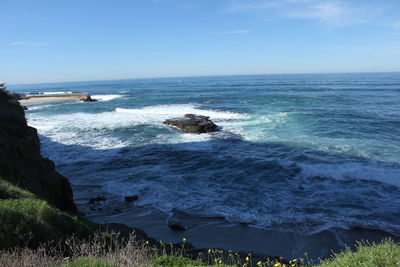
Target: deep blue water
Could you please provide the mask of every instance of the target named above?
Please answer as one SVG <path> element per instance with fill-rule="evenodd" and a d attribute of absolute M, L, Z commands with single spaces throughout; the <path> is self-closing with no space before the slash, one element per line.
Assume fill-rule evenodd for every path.
<path fill-rule="evenodd" d="M 27 114 L 29 124 L 37 128 L 41 136 L 43 154 L 54 160 L 59 171 L 71 180 L 79 208 L 90 216 L 99 218 L 112 209 L 101 212 L 88 209 L 87 196 L 106 194 L 110 206 L 122 200 L 124 195 L 137 194 L 140 199 L 134 204 L 147 212 L 159 210 L 171 215 L 174 208 L 192 214 L 208 216 L 223 216 L 230 222 L 243 222 L 255 227 L 306 234 L 316 233 L 333 227 L 347 229 L 354 227 L 378 229 L 396 234 L 400 233 L 400 73 L 330 74 L 208 77 L 104 81 L 10 86 L 10 90 L 29 93 L 68 91 L 75 92 L 88 92 L 101 101 L 92 103 L 64 102 L 30 105 Z M 223 129 L 215 134 L 184 134 L 161 123 L 164 119 L 181 116 L 187 113 L 207 115 Z"/>

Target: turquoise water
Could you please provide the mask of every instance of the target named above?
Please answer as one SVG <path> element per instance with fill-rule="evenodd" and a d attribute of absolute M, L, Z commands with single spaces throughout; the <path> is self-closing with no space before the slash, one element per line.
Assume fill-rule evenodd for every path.
<path fill-rule="evenodd" d="M 160 211 L 172 215 L 175 209 L 194 215 L 224 217 L 227 221 L 245 223 L 252 227 L 305 234 L 311 234 L 334 228 L 348 229 L 358 227 L 383 230 L 395 234 L 400 233 L 400 73 L 330 74 L 241 76 L 126 80 L 9 86 L 8 89 L 32 94 L 48 92 L 87 92 L 100 101 L 91 103 L 75 102 L 62 102 L 30 105 L 26 113 L 29 124 L 38 129 L 42 143 L 42 154 L 56 161 L 57 169 L 71 180 L 79 209 L 90 217 L 99 219 L 114 210 L 126 195 L 137 194 L 140 200 L 133 204 L 145 214 L 151 211 Z M 184 134 L 161 123 L 164 119 L 182 116 L 187 113 L 206 115 L 223 129 L 220 133 L 209 134 Z M 107 195 L 103 209 L 91 209 L 87 203 L 87 197 Z"/>

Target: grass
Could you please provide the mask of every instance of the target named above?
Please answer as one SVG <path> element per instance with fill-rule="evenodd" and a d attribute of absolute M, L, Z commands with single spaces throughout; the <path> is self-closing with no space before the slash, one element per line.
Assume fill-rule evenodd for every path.
<path fill-rule="evenodd" d="M 60 267 L 118 267 L 118 264 L 114 262 L 107 261 L 103 259 L 99 258 L 91 257 L 80 257 L 71 262 L 64 264 Z"/>
<path fill-rule="evenodd" d="M 143 244 L 139 244 L 135 239 L 134 235 L 129 236 L 126 240 L 121 240 L 117 234 L 111 233 L 111 237 L 107 238 L 100 234 L 96 234 L 88 240 L 82 240 L 75 237 L 71 237 L 65 240 L 62 245 L 52 246 L 42 245 L 36 249 L 24 248 L 20 248 L 16 247 L 8 250 L 0 251 L 0 266 L 5 267 L 12 267 L 16 266 L 27 267 L 90 267 L 94 266 L 103 267 L 138 266 L 144 267 L 148 266 L 152 266 L 149 262 L 151 258 L 155 257 L 154 250 Z M 68 251 L 68 256 L 64 255 L 66 250 Z"/>
<path fill-rule="evenodd" d="M 57 242 L 70 236 L 75 235 L 81 238 L 87 238 L 94 233 L 96 229 L 96 225 L 85 219 L 70 213 L 61 211 L 51 205 L 47 202 L 38 198 L 32 193 L 14 185 L 0 177 L 0 249 L 4 249 L 16 246 L 20 246 L 37 247 L 40 243 L 53 241 Z"/>
<path fill-rule="evenodd" d="M 205 258 L 199 257 L 195 259 L 186 258 L 184 252 L 180 251 L 176 251 L 173 253 L 167 253 L 144 243 L 138 243 L 132 234 L 127 240 L 121 241 L 116 234 L 111 234 L 111 241 L 100 234 L 89 240 L 82 240 L 73 237 L 65 240 L 64 246 L 48 247 L 42 246 L 35 250 L 27 248 L 16 248 L 7 250 L 0 252 L 0 266 L 18 266 L 35 267 L 39 266 L 48 267 L 84 267 L 88 266 L 110 267 L 145 266 L 164 267 L 204 267 L 217 266 L 221 267 L 238 266 L 243 267 L 258 266 L 289 267 L 308 266 L 323 267 L 400 267 L 400 245 L 388 239 L 379 244 L 358 243 L 356 251 L 352 252 L 348 249 L 331 257 L 318 265 L 310 265 L 299 263 L 299 261 L 293 260 L 289 262 L 283 263 L 268 260 L 264 262 L 254 262 L 250 259 L 239 260 L 232 262 L 219 256 L 215 256 L 214 261 L 210 262 Z M 67 247 L 70 255 L 66 258 L 62 247 Z M 208 257 L 214 257 L 211 251 Z M 184 256 L 177 256 L 180 254 Z"/>
<path fill-rule="evenodd" d="M 305 266 L 324 267 L 400 267 L 400 244 L 396 243 L 390 239 L 384 239 L 380 244 L 364 242 L 358 242 L 356 246 L 356 251 L 352 251 L 348 248 L 342 252 L 333 254 L 330 258 L 323 261 L 317 265 L 312 265 L 299 260 L 294 259 L 286 263 L 277 262 L 268 260 L 267 261 L 251 262 L 251 259 L 244 261 L 237 259 L 234 261 L 218 256 L 216 256 L 213 265 L 218 266 L 262 266 L 285 267 Z M 164 255 L 151 260 L 151 263 L 156 266 L 169 267 L 182 267 L 184 266 L 193 267 L 210 266 L 203 263 L 206 261 L 186 259 L 182 257 L 170 256 Z"/>
<path fill-rule="evenodd" d="M 69 236 L 75 235 L 81 238 L 87 238 L 94 232 L 95 228 L 93 223 L 72 214 L 58 210 L 43 200 L 31 198 L 27 198 L 11 199 L 0 199 L 0 225 L 2 226 L 0 232 L 0 249 L 8 248 L 12 246 L 21 245 L 35 247 L 44 242 L 58 241 L 64 239 Z M 31 196 L 27 193 L 18 191 L 19 190 L 7 190 L 7 194 L 13 196 L 21 195 L 26 196 Z"/>
<path fill-rule="evenodd" d="M 377 244 L 373 243 L 371 244 L 364 242 L 358 242 L 356 247 L 356 251 L 354 253 L 348 249 L 340 253 L 332 255 L 332 257 L 322 262 L 318 267 L 358 267 L 393 266 L 393 267 L 400 266 L 400 245 L 395 243 L 389 239 L 385 239 L 381 244 Z"/>
<path fill-rule="evenodd" d="M 3 180 L 0 176 L 0 199 L 16 199 L 23 198 L 36 199 L 37 197 L 32 193 L 26 190 L 24 190 L 18 187 L 13 185 L 7 181 Z"/>
<path fill-rule="evenodd" d="M 201 266 L 203 267 L 207 265 L 203 262 L 199 260 L 194 260 L 187 258 L 182 257 L 174 256 L 163 255 L 152 259 L 150 261 L 151 264 L 158 267 L 158 266 L 163 267 L 186 267 L 184 266 L 193 267 Z"/>

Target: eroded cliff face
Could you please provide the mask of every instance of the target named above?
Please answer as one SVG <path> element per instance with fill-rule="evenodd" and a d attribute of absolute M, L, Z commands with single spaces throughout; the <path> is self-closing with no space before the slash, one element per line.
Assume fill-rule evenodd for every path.
<path fill-rule="evenodd" d="M 18 186 L 28 190 L 62 210 L 76 212 L 76 207 L 73 201 L 73 195 L 71 187 L 68 180 L 56 171 L 54 164 L 51 160 L 44 158 L 40 155 L 40 143 L 36 129 L 27 125 L 24 112 L 18 101 L 8 92 L 4 90 L 0 90 L 0 179 L 5 179 Z"/>

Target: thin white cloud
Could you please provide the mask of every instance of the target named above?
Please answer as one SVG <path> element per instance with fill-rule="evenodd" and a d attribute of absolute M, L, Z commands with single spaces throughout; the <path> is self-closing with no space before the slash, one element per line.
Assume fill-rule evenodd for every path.
<path fill-rule="evenodd" d="M 43 46 L 47 44 L 48 43 L 40 42 L 24 41 L 15 41 L 17 42 L 13 42 L 8 45 L 13 46 Z"/>
<path fill-rule="evenodd" d="M 363 9 L 358 7 L 356 8 L 349 6 L 345 3 L 341 2 L 323 2 L 325 3 L 316 2 L 314 3 L 309 3 L 301 9 L 290 9 L 285 12 L 284 11 L 284 15 L 290 18 L 294 18 L 313 19 L 330 26 L 344 26 L 364 23 L 368 22 L 367 16 L 366 18 L 364 14 L 366 14 Z"/>
<path fill-rule="evenodd" d="M 329 0 L 325 1 L 313 0 L 241 0 L 232 0 L 230 5 L 225 11 L 229 13 L 250 12 L 256 12 L 269 18 L 282 19 L 304 19 L 313 20 L 330 27 L 338 27 L 364 23 L 368 22 L 370 17 L 377 11 L 367 6 L 359 6 L 351 5 L 349 1 L 337 0 Z"/>
<path fill-rule="evenodd" d="M 233 30 L 229 31 L 219 32 L 221 34 L 246 34 L 251 32 L 253 30 L 247 29 L 236 29 L 238 30 Z"/>

